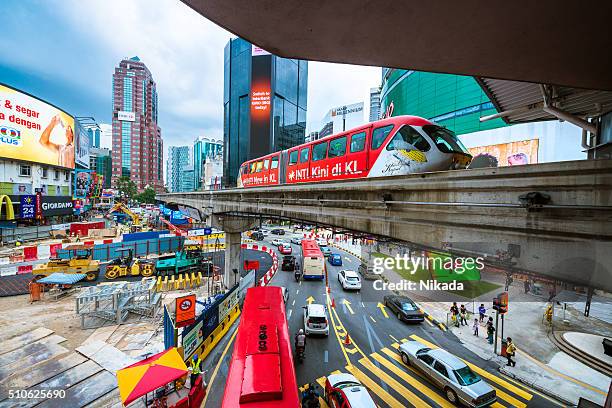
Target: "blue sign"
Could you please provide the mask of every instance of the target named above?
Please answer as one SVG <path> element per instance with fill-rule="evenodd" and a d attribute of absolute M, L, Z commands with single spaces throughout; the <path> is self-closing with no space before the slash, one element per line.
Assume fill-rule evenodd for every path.
<path fill-rule="evenodd" d="M 204 229 L 204 235 L 211 235 L 212 233 L 212 228 L 208 227 L 207 227 L 205 228 Z"/>
<path fill-rule="evenodd" d="M 20 211 L 22 219 L 33 219 L 35 215 L 36 201 L 36 195 L 22 195 L 20 198 Z"/>

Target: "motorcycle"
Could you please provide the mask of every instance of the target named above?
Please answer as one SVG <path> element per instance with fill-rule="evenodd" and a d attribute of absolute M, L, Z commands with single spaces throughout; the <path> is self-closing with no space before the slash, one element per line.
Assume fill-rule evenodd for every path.
<path fill-rule="evenodd" d="M 309 390 L 305 390 L 302 394 L 302 408 L 320 408 L 319 398 L 319 394 L 316 390 L 312 390 L 308 389 Z"/>
<path fill-rule="evenodd" d="M 296 269 L 294 273 L 295 278 L 296 282 L 299 282 L 302 277 L 301 271 L 298 269 Z"/>
<path fill-rule="evenodd" d="M 299 362 L 302 364 L 305 356 L 305 347 L 296 346 L 296 356 Z"/>

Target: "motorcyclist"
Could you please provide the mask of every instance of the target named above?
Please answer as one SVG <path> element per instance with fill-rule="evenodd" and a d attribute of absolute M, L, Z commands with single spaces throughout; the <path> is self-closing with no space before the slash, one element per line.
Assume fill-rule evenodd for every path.
<path fill-rule="evenodd" d="M 307 388 L 303 391 L 302 396 L 302 408 L 311 408 L 320 407 L 319 400 L 319 394 L 316 390 L 316 385 L 313 383 L 309 383 Z"/>
<path fill-rule="evenodd" d="M 301 271 L 297 265 L 295 271 L 294 269 L 294 274 L 296 281 L 299 281 L 301 279 L 302 275 Z"/>
<path fill-rule="evenodd" d="M 299 330 L 295 337 L 295 347 L 297 355 L 304 354 L 306 345 L 306 336 L 303 329 L 299 329 Z"/>

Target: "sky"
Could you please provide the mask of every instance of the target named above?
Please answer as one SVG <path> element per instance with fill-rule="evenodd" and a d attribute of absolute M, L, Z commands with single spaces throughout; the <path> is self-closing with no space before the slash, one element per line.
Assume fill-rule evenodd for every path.
<path fill-rule="evenodd" d="M 217 26 L 177 0 L 2 0 L 0 11 L 2 34 L 0 38 L 0 81 L 37 96 L 76 116 L 93 116 L 100 123 L 111 123 L 112 76 L 114 69 L 122 59 L 137 56 L 148 66 L 157 85 L 159 105 L 159 121 L 165 146 L 190 145 L 197 136 L 204 136 L 222 139 L 223 114 L 223 52 L 226 44 L 234 35 Z M 363 101 L 368 109 L 369 89 L 380 84 L 381 68 L 309 62 L 307 130 L 318 130 L 321 120 L 328 110 L 334 107 Z"/>

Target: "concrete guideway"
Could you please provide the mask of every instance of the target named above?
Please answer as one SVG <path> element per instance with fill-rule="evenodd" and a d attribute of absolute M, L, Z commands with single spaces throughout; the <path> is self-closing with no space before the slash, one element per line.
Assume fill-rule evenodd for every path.
<path fill-rule="evenodd" d="M 209 216 L 231 218 L 266 216 L 290 218 L 414 243 L 433 248 L 443 248 L 500 258 L 508 258 L 515 270 L 530 272 L 586 286 L 612 290 L 608 267 L 612 264 L 612 160 L 592 160 L 485 169 L 417 174 L 406 176 L 281 186 L 266 188 L 238 189 L 157 195 L 158 200 L 194 207 Z M 549 203 L 541 206 L 533 202 L 521 205 L 518 196 L 535 191 L 551 196 Z M 576 267 L 581 267 L 583 273 L 575 274 Z M 242 230 L 249 228 L 246 222 Z"/>

